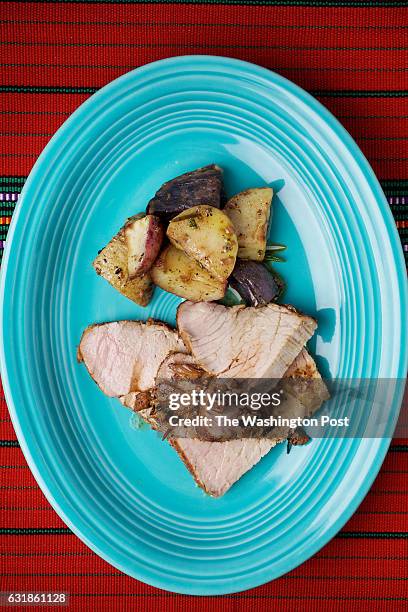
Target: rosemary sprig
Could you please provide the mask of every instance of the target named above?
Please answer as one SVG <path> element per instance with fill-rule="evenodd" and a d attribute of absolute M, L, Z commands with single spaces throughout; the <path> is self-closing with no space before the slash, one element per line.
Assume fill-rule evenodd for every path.
<path fill-rule="evenodd" d="M 265 263 L 270 261 L 275 262 L 282 263 L 286 261 L 282 256 L 275 254 L 281 252 L 287 249 L 285 245 L 273 243 L 269 243 L 266 247 L 266 250 L 264 259 Z"/>
<path fill-rule="evenodd" d="M 285 250 L 286 250 L 287 247 L 285 245 L 274 243 L 268 243 L 266 247 L 266 253 L 275 252 L 279 252 Z"/>
<path fill-rule="evenodd" d="M 282 257 L 275 255 L 267 253 L 266 253 L 264 258 L 264 262 L 273 262 L 284 263 L 286 260 Z"/>

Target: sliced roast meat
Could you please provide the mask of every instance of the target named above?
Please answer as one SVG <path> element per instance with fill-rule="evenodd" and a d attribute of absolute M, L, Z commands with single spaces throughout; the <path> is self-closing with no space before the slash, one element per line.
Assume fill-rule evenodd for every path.
<path fill-rule="evenodd" d="M 222 376 L 259 377 L 261 371 L 263 376 L 281 377 L 277 372 L 287 370 L 286 375 L 301 378 L 316 378 L 320 377 L 313 359 L 301 345 L 312 335 L 316 322 L 288 308 L 271 305 L 257 309 L 251 308 L 244 309 L 255 313 L 241 319 L 242 308 L 226 308 L 212 304 L 205 304 L 209 309 L 191 311 L 191 307 L 204 305 L 187 303 L 179 307 L 178 318 L 184 336 L 193 350 L 207 357 L 206 371 L 215 362 Z M 198 377 L 202 375 L 203 356 L 199 362 L 187 352 L 177 333 L 163 323 L 123 321 L 91 326 L 84 331 L 78 351 L 78 360 L 84 362 L 90 374 L 108 396 L 117 396 L 124 405 L 138 412 L 153 428 L 157 428 L 154 408 L 150 404 L 151 397 L 149 390 L 153 388 L 160 368 L 160 376 Z M 241 476 L 249 470 L 279 442 L 284 439 L 246 439 L 215 442 L 186 438 L 176 438 L 171 443 L 199 485 L 209 494 L 216 497 L 223 495 Z M 212 306 L 216 309 L 223 322 L 217 333 Z M 192 325 L 203 332 L 196 335 L 189 333 Z M 206 326 L 209 337 L 209 347 L 205 344 Z M 227 353 L 227 359 L 216 353 L 221 350 Z M 267 367 L 262 367 L 261 359 L 268 360 Z M 218 361 L 228 365 L 223 369 L 218 366 Z M 257 345 L 261 357 L 259 360 L 255 349 Z M 289 368 L 284 365 L 289 359 L 292 363 Z M 244 349 L 239 352 L 239 340 Z M 230 311 L 232 316 L 226 316 L 225 310 Z M 276 342 L 281 348 L 275 351 Z"/>
<path fill-rule="evenodd" d="M 139 392 L 131 392 L 123 396 L 119 396 L 119 400 L 124 406 L 129 408 L 135 412 L 140 412 L 149 408 L 151 404 L 151 396 L 150 391 L 141 391 Z"/>
<path fill-rule="evenodd" d="M 219 497 L 225 494 L 229 488 L 266 455 L 276 444 L 287 438 L 282 437 L 277 439 L 255 439 L 249 438 L 219 442 L 212 442 L 186 438 L 179 438 L 169 441 L 181 458 L 199 486 L 208 494 L 215 497 Z M 303 349 L 298 357 L 290 368 L 289 374 L 296 378 L 320 378 L 315 362 L 306 349 Z"/>
<path fill-rule="evenodd" d="M 289 367 L 285 374 L 284 378 L 289 379 L 282 385 L 286 392 L 293 397 L 304 407 L 306 415 L 310 415 L 320 408 L 323 403 L 330 398 L 328 389 L 317 368 L 316 364 L 305 347 Z"/>
<path fill-rule="evenodd" d="M 313 378 L 322 379 L 314 360 L 311 356 L 306 348 L 303 348 L 288 368 L 285 373 L 285 377 L 313 379 Z"/>
<path fill-rule="evenodd" d="M 156 384 L 159 379 L 172 381 L 178 379 L 189 380 L 194 380 L 202 377 L 208 375 L 197 363 L 195 359 L 191 355 L 182 352 L 178 353 L 172 353 L 165 358 L 159 367 L 156 378 Z"/>
<path fill-rule="evenodd" d="M 300 352 L 305 343 L 313 334 L 316 328 L 316 321 L 310 317 L 301 314 L 291 307 L 269 304 L 258 308 L 241 306 L 227 307 L 213 303 L 201 303 L 184 302 L 178 307 L 177 320 L 179 332 L 187 347 L 200 365 L 209 373 L 225 378 L 281 378 Z"/>
<path fill-rule="evenodd" d="M 176 451 L 192 475 L 197 484 L 208 494 L 215 497 L 220 497 L 237 481 L 248 471 L 281 440 L 259 439 L 251 439 L 233 440 L 225 442 L 211 442 L 188 438 L 169 439 L 170 444 Z M 182 373 L 181 366 L 185 365 L 184 373 L 188 376 L 191 371 L 201 371 L 190 355 L 178 353 L 165 359 L 158 373 L 158 378 L 165 375 L 174 377 L 174 372 Z M 139 413 L 154 430 L 158 427 L 155 418 L 155 412 L 153 408 L 146 408 Z"/>
<path fill-rule="evenodd" d="M 199 486 L 208 494 L 214 497 L 219 497 L 225 494 L 232 485 L 237 481 L 277 444 L 277 440 L 259 439 L 234 440 L 223 442 L 210 442 L 185 438 L 180 438 L 169 441 L 181 458 Z"/>
<path fill-rule="evenodd" d="M 177 333 L 165 324 L 157 322 L 121 321 L 94 325 L 87 328 L 83 333 L 78 350 L 78 360 L 84 362 L 91 376 L 106 395 L 113 397 L 125 396 L 136 391 L 146 391 L 154 386 L 158 368 L 167 355 L 172 352 L 181 352 L 186 351 L 184 345 Z"/>

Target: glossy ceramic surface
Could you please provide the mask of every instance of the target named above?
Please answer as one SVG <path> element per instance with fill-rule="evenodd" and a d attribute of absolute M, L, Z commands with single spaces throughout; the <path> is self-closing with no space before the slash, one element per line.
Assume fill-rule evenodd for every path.
<path fill-rule="evenodd" d="M 248 589 L 287 572 L 313 554 L 337 532 L 361 502 L 381 465 L 390 440 L 315 440 L 305 448 L 295 448 L 288 458 L 284 446 L 276 448 L 221 499 L 211 499 L 200 491 L 172 449 L 153 432 L 131 428 L 129 411 L 103 395 L 76 359 L 76 347 L 84 328 L 90 323 L 129 318 L 155 317 L 173 323 L 178 299 L 157 289 L 149 308 L 136 307 L 95 274 L 90 264 L 97 252 L 130 215 L 142 210 L 161 183 L 187 170 L 215 162 L 224 168 L 228 194 L 253 186 L 271 184 L 276 192 L 270 240 L 287 244 L 287 262 L 278 268 L 289 284 L 285 299 L 318 319 L 320 326 L 311 346 L 324 375 L 351 377 L 404 377 L 407 357 L 405 268 L 394 223 L 378 183 L 360 151 L 339 123 L 313 98 L 283 78 L 259 67 L 226 58 L 187 56 L 147 65 L 118 79 L 89 99 L 60 129 L 40 157 L 25 186 L 10 231 L 2 273 L 2 372 L 8 404 L 23 451 L 43 491 L 62 518 L 93 550 L 126 573 L 155 586 L 183 593 L 218 594 Z"/>

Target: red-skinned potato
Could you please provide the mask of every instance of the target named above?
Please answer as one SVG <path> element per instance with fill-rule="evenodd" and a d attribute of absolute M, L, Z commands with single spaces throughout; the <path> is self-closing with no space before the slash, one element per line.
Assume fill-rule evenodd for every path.
<path fill-rule="evenodd" d="M 146 273 L 152 266 L 159 253 L 164 236 L 164 231 L 159 219 L 153 215 L 145 215 L 144 217 L 131 219 L 125 226 L 124 231 L 125 239 L 128 251 L 128 273 L 130 280 L 139 277 Z"/>
<path fill-rule="evenodd" d="M 254 306 L 261 306 L 276 300 L 279 296 L 279 288 L 274 277 L 268 269 L 262 263 L 254 261 L 237 259 L 233 272 L 229 279 L 230 286 L 235 289 L 247 305 Z"/>
<path fill-rule="evenodd" d="M 214 207 L 219 208 L 224 197 L 222 178 L 223 172 L 221 168 L 214 164 L 197 169 L 191 172 L 187 172 L 168 181 L 162 185 L 153 198 L 149 201 L 146 212 L 149 214 L 154 214 L 166 222 L 183 211 L 190 208 L 195 205 L 206 204 Z"/>
<path fill-rule="evenodd" d="M 118 291 L 123 295 L 141 306 L 146 306 L 149 302 L 153 291 L 153 287 L 149 273 L 145 273 L 133 279 L 129 279 L 128 268 L 128 252 L 124 232 L 124 226 L 118 232 L 103 249 L 101 249 L 92 264 L 97 274 L 104 278 Z"/>

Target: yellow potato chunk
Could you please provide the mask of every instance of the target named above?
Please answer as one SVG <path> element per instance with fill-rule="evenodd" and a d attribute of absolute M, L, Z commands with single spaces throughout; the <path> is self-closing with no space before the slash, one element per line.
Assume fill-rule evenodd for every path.
<path fill-rule="evenodd" d="M 224 296 L 227 284 L 226 280 L 222 281 L 212 276 L 208 271 L 203 268 L 193 259 L 189 257 L 182 251 L 172 245 L 168 245 L 163 251 L 156 260 L 151 270 L 151 276 L 153 281 L 156 285 L 169 292 L 194 302 L 207 301 L 214 301 L 220 299 Z"/>
<path fill-rule="evenodd" d="M 167 230 L 167 235 L 174 246 L 184 251 L 186 255 L 195 260 L 214 277 L 221 281 L 227 279 L 234 267 L 237 255 L 238 247 L 237 237 L 232 223 L 228 216 L 221 210 L 207 205 L 199 205 L 186 210 L 175 217 L 170 223 Z"/>
<path fill-rule="evenodd" d="M 238 241 L 238 257 L 242 259 L 247 259 L 255 261 L 262 261 L 265 256 L 268 230 L 273 192 L 271 188 L 266 187 L 245 190 L 232 197 L 227 203 L 224 210 L 232 222 L 236 232 Z"/>

